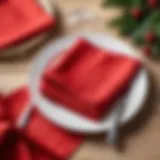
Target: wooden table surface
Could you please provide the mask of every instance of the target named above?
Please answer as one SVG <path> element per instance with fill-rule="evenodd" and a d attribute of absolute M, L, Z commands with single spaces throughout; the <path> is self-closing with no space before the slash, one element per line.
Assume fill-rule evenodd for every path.
<path fill-rule="evenodd" d="M 142 58 L 150 74 L 150 93 L 147 101 L 141 113 L 130 123 L 121 129 L 120 134 L 120 143 L 119 150 L 116 150 L 107 144 L 104 140 L 104 136 L 101 135 L 90 137 L 87 140 L 73 156 L 72 159 L 75 160 L 160 160 L 160 62 L 146 59 Z M 116 30 L 106 27 L 105 23 L 121 12 L 117 9 L 110 8 L 105 10 L 100 7 L 101 0 L 57 0 L 56 3 L 57 7 L 61 13 L 63 18 L 63 25 L 61 35 L 67 35 L 81 31 L 96 32 L 105 32 L 117 37 L 117 38 L 121 38 L 118 34 Z M 20 61 L 14 62 L 8 62 L 0 61 L 0 90 L 3 92 L 9 92 L 16 88 L 26 84 L 27 82 L 28 74 L 32 57 Z M 88 12 L 92 14 L 91 18 L 88 20 L 84 19 L 76 23 L 71 23 L 71 17 L 76 14 L 82 10 L 84 12 Z M 130 45 L 129 39 L 124 41 Z M 137 49 L 137 54 L 140 54 L 138 50 Z M 53 39 L 57 39 L 56 35 Z M 33 55 L 35 56 L 38 51 Z"/>

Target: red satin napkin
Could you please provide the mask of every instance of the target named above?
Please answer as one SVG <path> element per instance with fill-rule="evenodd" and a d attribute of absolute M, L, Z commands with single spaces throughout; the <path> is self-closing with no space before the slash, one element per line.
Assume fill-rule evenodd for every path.
<path fill-rule="evenodd" d="M 52 17 L 42 9 L 35 0 L 1 0 L 0 3 L 0 15 L 1 13 L 0 20 L 0 49 L 3 49 L 9 47 L 14 44 L 27 39 L 38 34 L 39 33 L 45 31 L 55 23 L 55 19 Z"/>
<path fill-rule="evenodd" d="M 17 129 L 15 125 L 18 119 L 22 112 L 29 102 L 29 91 L 27 88 L 23 88 L 18 90 L 10 95 L 1 100 L 0 103 L 3 104 L 0 108 L 2 108 L 5 112 L 5 118 L 0 118 L 0 159 L 3 160 L 65 160 L 69 158 L 76 150 L 83 141 L 83 137 L 81 136 L 70 133 L 59 128 L 56 125 L 52 124 L 39 113 L 38 111 L 34 110 L 30 118 L 28 123 L 25 128 L 21 129 Z"/>
<path fill-rule="evenodd" d="M 53 60 L 49 65 L 45 72 L 43 77 L 42 90 L 45 95 L 49 98 L 55 101 L 76 112 L 93 119 L 98 119 L 102 117 L 110 108 L 112 103 L 120 97 L 126 90 L 140 67 L 140 63 L 136 60 L 123 55 L 113 54 L 109 51 L 103 49 L 97 46 L 82 38 L 80 38 L 68 49 L 64 50 L 62 55 L 57 61 Z"/>
<path fill-rule="evenodd" d="M 105 111 L 109 110 L 112 103 L 125 92 L 138 69 L 140 65 L 136 60 L 128 58 L 128 57 L 113 55 L 83 39 L 79 39 L 74 46 L 66 50 L 63 55 L 59 60 L 54 62 L 55 65 L 50 64 L 49 67 L 44 74 L 42 82 L 42 90 L 46 96 L 60 103 L 65 104 L 65 106 L 73 110 L 90 118 L 96 119 L 101 117 Z M 30 98 L 29 90 L 27 88 L 23 88 L 18 90 L 6 97 L 0 95 L 0 159 L 3 160 L 65 160 L 70 158 L 83 141 L 83 136 L 73 134 L 62 129 L 51 123 L 36 110 L 33 111 L 26 126 L 22 129 L 18 129 L 15 124 L 24 110 L 24 108 L 28 105 Z"/>

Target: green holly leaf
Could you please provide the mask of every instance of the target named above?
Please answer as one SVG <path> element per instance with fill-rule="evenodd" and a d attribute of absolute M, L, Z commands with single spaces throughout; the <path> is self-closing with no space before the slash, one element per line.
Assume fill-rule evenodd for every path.
<path fill-rule="evenodd" d="M 111 6 L 122 7 L 131 5 L 132 1 L 133 0 L 104 0 L 103 2 L 103 6 Z"/>
<path fill-rule="evenodd" d="M 120 33 L 125 36 L 128 35 L 129 35 L 134 31 L 135 27 L 138 27 L 136 26 L 140 23 L 135 19 L 133 19 L 131 14 L 127 11 L 126 10 L 125 14 L 124 14 L 121 16 L 117 18 L 112 20 L 109 24 L 109 26 L 113 27 L 117 27 L 118 28 Z"/>
<path fill-rule="evenodd" d="M 152 53 L 153 51 L 152 57 L 155 59 L 159 59 L 160 57 L 160 42 L 156 43 L 155 43 L 152 48 Z"/>
<path fill-rule="evenodd" d="M 120 33 L 125 36 L 130 36 L 130 35 L 134 30 L 137 26 L 138 25 L 137 21 L 136 21 L 132 19 L 128 20 L 127 24 L 126 22 L 124 26 L 123 24 L 120 28 Z"/>
<path fill-rule="evenodd" d="M 140 46 L 144 44 L 145 42 L 144 37 L 142 36 L 135 36 L 133 40 L 134 44 L 137 44 L 135 45 Z"/>
<path fill-rule="evenodd" d="M 130 36 L 135 29 L 139 25 L 139 21 L 138 21 L 132 17 L 132 15 L 128 12 L 127 11 L 123 17 L 123 20 L 121 24 L 119 29 L 121 34 L 125 36 L 127 35 Z"/>
<path fill-rule="evenodd" d="M 147 5 L 146 0 L 104 0 L 102 4 L 104 4 L 101 6 L 111 6 L 120 7 L 135 8 L 135 7 L 144 8 L 145 6 L 145 9 Z"/>
<path fill-rule="evenodd" d="M 119 18 L 116 18 L 109 22 L 109 24 L 107 21 L 107 25 L 111 26 L 112 27 L 116 27 L 120 26 L 123 20 L 122 17 L 117 17 Z"/>
<path fill-rule="evenodd" d="M 147 2 L 146 4 L 146 0 L 132 0 L 131 3 L 131 7 L 133 8 L 137 8 L 135 7 L 142 8 L 140 9 L 146 8 Z"/>

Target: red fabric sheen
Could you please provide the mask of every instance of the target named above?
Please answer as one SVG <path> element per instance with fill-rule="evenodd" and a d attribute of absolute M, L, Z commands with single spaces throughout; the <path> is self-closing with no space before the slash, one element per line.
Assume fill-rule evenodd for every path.
<path fill-rule="evenodd" d="M 93 119 L 98 119 L 102 117 L 110 108 L 112 103 L 123 94 L 128 87 L 140 67 L 140 63 L 136 60 L 125 56 L 116 55 L 102 49 L 96 46 L 84 39 L 80 39 L 68 49 L 64 51 L 62 58 L 54 65 L 50 65 L 49 69 L 47 68 L 44 74 L 43 79 L 42 86 L 41 84 L 42 91 L 46 97 L 56 101 L 62 104 L 66 107 L 83 115 Z"/>
<path fill-rule="evenodd" d="M 0 30 L 1 37 L 0 38 L 0 49 L 4 49 L 13 45 L 17 43 L 21 42 L 42 32 L 45 31 L 54 24 L 55 24 L 55 19 L 52 17 L 41 8 L 40 7 L 36 1 L 37 0 L 23 0 L 23 4 L 21 0 L 3 0 L 1 1 L 0 2 L 0 14 L 1 12 L 0 21 L 1 21 Z"/>
<path fill-rule="evenodd" d="M 82 136 L 74 135 L 63 130 L 52 124 L 42 116 L 38 111 L 34 110 L 34 111 L 27 126 L 22 130 L 17 129 L 13 126 L 18 119 L 20 114 L 24 109 L 28 103 L 30 98 L 29 95 L 29 90 L 25 87 L 18 90 L 5 98 L 5 106 L 3 106 L 6 110 L 8 112 L 7 117 L 8 115 L 8 120 L 0 120 L 0 156 L 2 160 L 54 160 L 63 160 L 68 159 L 71 155 L 82 142 L 83 138 Z"/>

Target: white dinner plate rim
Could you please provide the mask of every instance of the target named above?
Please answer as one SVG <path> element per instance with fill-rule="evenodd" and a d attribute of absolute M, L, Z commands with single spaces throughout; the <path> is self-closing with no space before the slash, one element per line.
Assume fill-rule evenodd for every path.
<path fill-rule="evenodd" d="M 128 47 L 133 53 L 133 49 L 125 44 L 121 41 L 108 34 L 104 33 L 102 34 L 82 33 L 78 33 L 80 34 L 76 34 L 69 36 L 63 37 L 57 40 L 52 42 L 46 46 L 34 60 L 33 63 L 31 73 L 29 78 L 30 78 L 29 84 L 31 92 L 31 96 L 32 94 L 34 98 L 33 100 L 36 104 L 40 102 L 42 103 L 38 105 L 36 105 L 40 110 L 44 116 L 54 123 L 55 123 L 65 128 L 73 131 L 97 133 L 105 131 L 109 128 L 109 126 L 105 128 L 103 125 L 103 128 L 92 129 L 88 129 L 84 130 L 83 128 L 75 128 L 68 125 L 67 127 L 66 123 L 67 125 L 67 122 L 65 123 L 58 121 L 54 116 L 54 118 L 49 115 L 44 114 L 45 111 L 47 113 L 45 108 L 46 108 L 47 108 L 46 103 L 46 98 L 44 102 L 41 97 L 42 95 L 35 93 L 35 88 L 38 87 L 38 83 L 36 84 L 33 77 L 35 76 L 35 71 L 33 71 L 36 67 L 39 68 L 39 63 L 38 65 L 37 61 L 42 60 L 45 54 L 47 57 L 47 53 L 44 53 L 47 49 L 48 48 L 52 49 L 53 46 L 56 47 L 56 45 L 62 42 L 64 43 L 68 41 L 69 40 L 73 40 L 80 36 L 91 37 L 105 37 L 109 39 L 109 38 L 113 40 L 117 41 L 117 43 L 121 43 L 125 46 Z M 148 81 L 148 75 L 146 69 L 142 68 L 144 69 L 142 69 L 145 74 L 146 80 L 146 87 L 144 95 L 142 101 L 141 106 L 138 107 L 130 117 L 121 123 L 121 125 L 125 124 L 136 116 L 138 112 L 142 109 L 144 103 L 147 97 L 149 84 Z M 49 107 L 49 103 L 51 107 L 52 103 L 49 101 L 47 101 Z M 69 111 L 63 108 L 64 112 L 67 111 L 67 112 Z M 133 57 L 137 57 L 138 56 L 133 54 Z M 49 53 L 48 52 L 49 57 L 51 53 Z M 33 85 L 37 85 L 36 87 Z M 51 50 L 49 51 L 51 52 Z M 45 105 L 45 107 L 43 106 Z"/>

